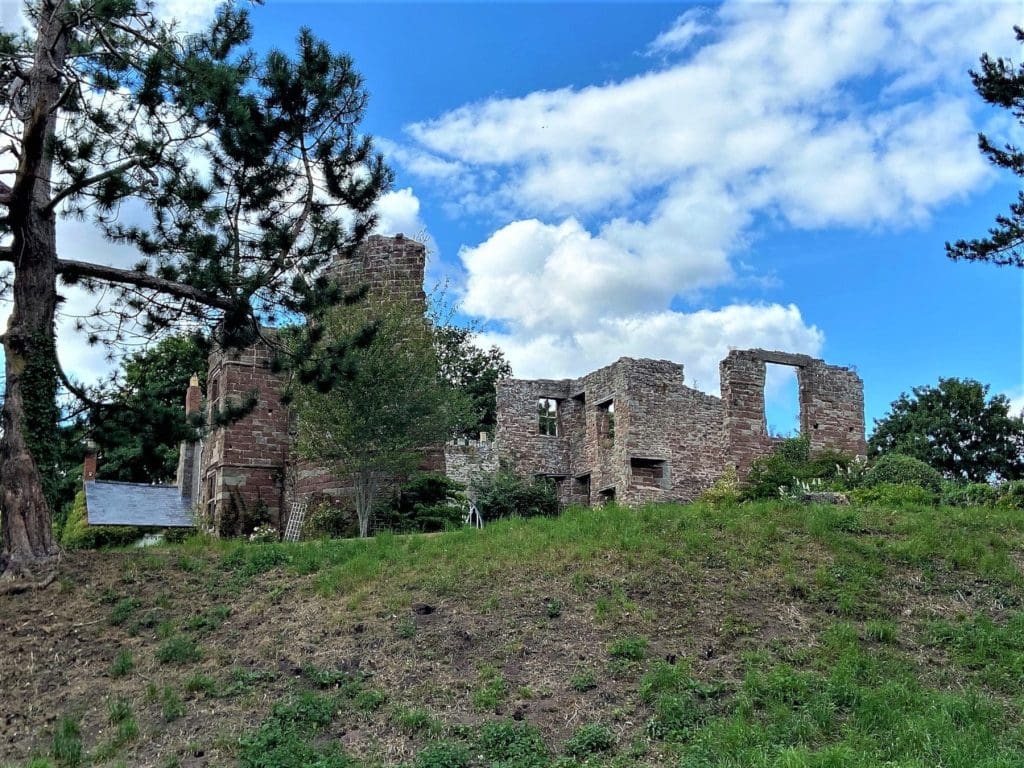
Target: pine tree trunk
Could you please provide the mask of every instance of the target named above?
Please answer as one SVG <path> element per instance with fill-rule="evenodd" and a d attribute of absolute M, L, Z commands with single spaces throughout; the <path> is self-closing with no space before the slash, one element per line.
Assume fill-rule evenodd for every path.
<path fill-rule="evenodd" d="M 38 573 L 52 568 L 58 551 L 51 531 L 51 516 L 36 455 L 46 439 L 53 439 L 56 414 L 56 363 L 54 317 L 56 304 L 56 253 L 55 212 L 45 209 L 50 200 L 52 163 L 49 150 L 56 126 L 56 109 L 63 84 L 60 72 L 67 53 L 67 33 L 63 21 L 65 0 L 47 0 L 42 4 L 34 62 L 27 79 L 21 155 L 8 206 L 13 237 L 12 250 L 14 262 L 13 309 L 3 341 L 6 375 L 4 400 L 0 418 L 0 506 L 2 512 L 0 566 L 6 576 Z"/>

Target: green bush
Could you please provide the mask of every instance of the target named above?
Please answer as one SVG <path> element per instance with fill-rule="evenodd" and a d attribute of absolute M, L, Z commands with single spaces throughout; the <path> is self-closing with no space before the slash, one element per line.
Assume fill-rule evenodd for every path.
<path fill-rule="evenodd" d="M 648 644 L 647 638 L 640 636 L 629 636 L 615 641 L 610 644 L 608 650 L 610 655 L 614 658 L 622 659 L 630 661 L 640 661 L 645 657 Z"/>
<path fill-rule="evenodd" d="M 110 672 L 111 677 L 117 678 L 126 676 L 132 672 L 134 668 L 134 660 L 131 651 L 123 648 L 117 655 L 111 665 Z"/>
<path fill-rule="evenodd" d="M 792 490 L 798 483 L 820 483 L 823 489 L 846 490 L 851 484 L 851 478 L 855 475 L 850 470 L 857 463 L 849 456 L 828 450 L 812 457 L 809 440 L 805 437 L 784 439 L 777 444 L 771 453 L 754 461 L 744 483 L 741 496 L 745 499 L 772 499 L 780 497 L 780 488 L 786 491 Z"/>
<path fill-rule="evenodd" d="M 937 494 L 930 490 L 915 485 L 903 484 L 883 483 L 878 485 L 853 489 L 850 493 L 850 500 L 857 504 L 871 505 L 889 508 L 898 508 L 909 505 L 935 505 L 938 500 Z"/>
<path fill-rule="evenodd" d="M 947 506 L 968 507 L 993 506 L 1000 499 L 1000 489 L 985 483 L 972 483 L 966 484 L 943 480 L 941 498 L 941 503 Z"/>
<path fill-rule="evenodd" d="M 1016 480 L 1004 484 L 1000 489 L 1000 495 L 998 501 L 999 506 L 1007 507 L 1007 508 L 1024 510 L 1024 480 Z"/>
<path fill-rule="evenodd" d="M 164 721 L 171 722 L 185 715 L 185 706 L 178 693 L 170 686 L 164 686 L 161 696 L 161 709 Z"/>
<path fill-rule="evenodd" d="M 655 703 L 653 716 L 646 726 L 647 733 L 652 738 L 662 740 L 678 740 L 686 737 L 692 729 L 701 724 L 707 718 L 707 711 L 693 691 L 686 691 L 679 694 L 668 694 L 658 697 Z"/>
<path fill-rule="evenodd" d="M 574 673 L 570 678 L 569 684 L 571 688 L 579 692 L 584 692 L 592 690 L 597 687 L 597 677 L 593 670 L 584 670 Z"/>
<path fill-rule="evenodd" d="M 545 478 L 526 479 L 506 471 L 500 471 L 494 475 L 478 482 L 474 486 L 478 508 L 486 521 L 515 516 L 523 517 L 556 516 L 559 511 L 559 502 L 556 488 L 553 482 Z"/>
<path fill-rule="evenodd" d="M 891 452 L 880 457 L 865 473 L 863 483 L 867 488 L 885 484 L 917 486 L 937 494 L 941 492 L 942 480 L 940 473 L 919 459 Z"/>
<path fill-rule="evenodd" d="M 375 512 L 380 526 L 399 533 L 414 532 L 436 532 L 461 523 L 464 513 L 464 486 L 441 473 L 421 472 L 413 475 L 394 497 Z"/>
<path fill-rule="evenodd" d="M 192 639 L 180 634 L 171 636 L 156 650 L 156 659 L 162 664 L 169 664 L 182 665 L 197 662 L 202 658 L 202 651 Z"/>
<path fill-rule="evenodd" d="M 52 755 L 58 765 L 68 768 L 75 768 L 83 762 L 83 750 L 81 738 L 81 729 L 78 719 L 68 716 L 63 716 L 59 721 L 53 734 L 52 749 Z"/>
<path fill-rule="evenodd" d="M 470 765 L 471 757 L 469 750 L 461 744 L 448 742 L 440 742 L 428 746 L 419 753 L 414 764 L 415 768 L 466 768 Z"/>
<path fill-rule="evenodd" d="M 354 508 L 345 505 L 339 500 L 322 497 L 312 501 L 302 528 L 302 539 L 331 538 L 343 538 L 354 537 L 358 535 L 358 521 Z"/>
<path fill-rule="evenodd" d="M 501 766 L 509 768 L 539 768 L 550 765 L 548 750 L 540 733 L 533 725 L 511 721 L 490 721 L 481 726 L 476 746 L 482 755 L 492 762 L 491 766 Z"/>
<path fill-rule="evenodd" d="M 59 536 L 61 546 L 65 549 L 96 549 L 104 547 L 123 546 L 133 543 L 143 536 L 146 529 L 127 526 L 92 526 L 88 524 L 86 502 L 84 491 L 78 491 Z"/>
<path fill-rule="evenodd" d="M 725 471 L 715 482 L 713 486 L 703 491 L 699 500 L 713 507 L 726 507 L 738 503 L 741 498 L 741 490 L 736 469 L 730 466 Z"/>
<path fill-rule="evenodd" d="M 615 739 L 614 735 L 607 727 L 600 724 L 588 724 L 580 728 L 565 744 L 565 752 L 569 755 L 574 757 L 583 758 L 589 755 L 610 750 L 614 747 Z"/>

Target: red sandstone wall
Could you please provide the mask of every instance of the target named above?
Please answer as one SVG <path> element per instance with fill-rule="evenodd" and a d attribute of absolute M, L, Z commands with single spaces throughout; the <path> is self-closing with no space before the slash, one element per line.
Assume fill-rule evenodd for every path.
<path fill-rule="evenodd" d="M 797 369 L 801 415 L 801 435 L 808 436 L 812 453 L 830 449 L 861 456 L 866 452 L 864 413 L 863 382 L 851 369 L 829 365 L 810 356 L 763 350 L 732 351 L 720 365 L 726 448 L 726 461 L 735 466 L 741 478 L 745 475 L 754 459 L 769 452 L 776 442 L 768 434 L 765 419 L 764 391 L 766 363 L 789 365 Z"/>

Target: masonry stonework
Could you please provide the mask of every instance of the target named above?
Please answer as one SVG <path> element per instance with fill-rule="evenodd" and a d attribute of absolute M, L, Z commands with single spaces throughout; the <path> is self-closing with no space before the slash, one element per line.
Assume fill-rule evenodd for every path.
<path fill-rule="evenodd" d="M 682 366 L 669 361 L 624 359 L 576 380 L 503 381 L 498 384 L 498 440 L 500 457 L 518 474 L 551 477 L 558 483 L 563 500 L 585 504 L 614 500 L 631 504 L 660 500 L 688 501 L 715 481 L 722 469 L 721 401 L 684 385 Z M 537 402 L 546 397 L 557 401 L 558 423 L 556 436 L 538 433 Z"/>
<path fill-rule="evenodd" d="M 281 399 L 284 383 L 282 377 L 269 369 L 273 353 L 265 341 L 233 353 L 217 349 L 211 351 L 207 385 L 208 418 L 212 421 L 216 412 L 240 405 L 251 395 L 256 397 L 256 404 L 246 416 L 225 426 L 213 429 L 204 444 L 201 466 L 200 508 L 205 510 L 208 524 L 221 534 L 236 535 L 244 532 L 240 526 L 253 517 L 266 517 L 272 524 L 281 525 L 284 500 L 284 472 L 290 452 L 289 415 Z"/>
<path fill-rule="evenodd" d="M 478 441 L 462 438 L 449 442 L 444 446 L 442 471 L 451 479 L 468 487 L 496 473 L 499 469 L 499 460 L 496 444 L 485 432 Z"/>
<path fill-rule="evenodd" d="M 829 449 L 860 455 L 865 454 L 863 384 L 855 372 L 803 355 L 757 349 L 732 351 L 721 363 L 721 399 L 685 385 L 683 366 L 670 361 L 626 358 L 577 379 L 504 380 L 497 383 L 497 427 L 494 439 L 461 440 L 425 450 L 420 468 L 443 472 L 468 486 L 504 467 L 521 475 L 551 478 L 564 503 L 593 504 L 613 500 L 628 504 L 693 500 L 732 466 L 742 477 L 754 459 L 769 452 L 778 441 L 768 434 L 764 409 L 765 370 L 768 363 L 793 366 L 798 374 L 802 430 L 815 453 Z M 272 349 L 263 341 L 238 352 L 212 351 L 205 404 L 210 413 L 254 394 L 257 406 L 243 419 L 213 430 L 204 443 L 199 468 L 199 504 L 216 530 L 227 535 L 242 533 L 243 517 L 257 513 L 281 527 L 292 501 L 349 498 L 351 490 L 331 469 L 299 457 L 294 448 L 295 419 L 281 399 L 285 381 L 270 368 Z M 352 259 L 341 261 L 329 269 L 348 291 L 366 285 L 371 301 L 404 303 L 425 315 L 423 284 L 425 248 L 407 238 L 372 236 Z"/>
<path fill-rule="evenodd" d="M 293 416 L 281 398 L 285 385 L 284 378 L 270 369 L 274 350 L 263 340 L 242 350 L 230 352 L 215 348 L 210 354 L 205 405 L 210 416 L 230 404 L 240 404 L 253 394 L 257 405 L 247 415 L 227 425 L 213 428 L 204 443 L 199 471 L 200 489 L 198 505 L 212 529 L 223 535 L 239 535 L 246 521 L 264 517 L 272 524 L 282 528 L 292 502 L 325 497 L 340 499 L 348 497 L 352 490 L 328 468 L 306 460 L 295 452 Z M 348 292 L 366 286 L 370 302 L 400 301 L 423 315 L 427 309 L 423 285 L 426 251 L 422 244 L 399 235 L 394 237 L 370 236 L 353 258 L 339 261 L 328 270 Z M 443 457 L 438 450 L 425 451 L 424 467 L 443 468 Z M 273 330 L 264 328 L 264 337 L 273 338 Z"/>
<path fill-rule="evenodd" d="M 851 369 L 831 366 L 809 356 L 763 350 L 732 351 L 721 364 L 721 399 L 684 385 L 683 366 L 669 361 L 623 359 L 576 380 L 511 380 L 498 383 L 497 441 L 499 458 L 518 474 L 554 478 L 563 500 L 587 504 L 612 500 L 633 504 L 655 501 L 690 501 L 712 485 L 729 466 L 744 476 L 754 459 L 769 453 L 779 440 L 768 435 L 765 419 L 764 387 L 766 362 L 796 367 L 800 386 L 801 434 L 807 435 L 813 453 L 829 449 L 856 455 L 865 454 L 862 381 Z M 539 427 L 538 403 L 545 398 L 557 402 L 558 424 L 554 436 Z"/>
<path fill-rule="evenodd" d="M 724 407 L 724 427 L 727 460 L 743 477 L 755 458 L 768 452 L 778 440 L 769 435 L 765 417 L 764 389 L 767 363 L 790 366 L 796 369 L 800 407 L 800 434 L 808 438 L 812 454 L 828 449 L 855 455 L 866 454 L 863 383 L 855 372 L 848 368 L 829 365 L 823 361 L 803 355 L 755 349 L 732 351 L 720 364 L 721 390 Z"/>

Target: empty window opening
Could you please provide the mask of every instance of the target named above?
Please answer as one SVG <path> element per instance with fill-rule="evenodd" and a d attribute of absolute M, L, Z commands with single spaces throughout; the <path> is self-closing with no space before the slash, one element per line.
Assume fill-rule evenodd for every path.
<path fill-rule="evenodd" d="M 663 488 L 668 488 L 671 483 L 669 462 L 664 459 L 633 457 L 629 460 L 632 479 L 635 485 Z"/>
<path fill-rule="evenodd" d="M 598 404 L 597 409 L 598 413 L 597 426 L 599 438 L 604 441 L 613 441 L 615 434 L 615 404 L 613 399 L 608 401 Z"/>
<path fill-rule="evenodd" d="M 206 508 L 208 525 L 213 525 L 216 520 L 216 506 L 217 502 L 216 495 L 216 477 L 213 472 L 208 476 L 207 483 L 207 499 Z"/>
<path fill-rule="evenodd" d="M 614 486 L 609 486 L 598 491 L 598 500 L 603 504 L 613 503 L 616 498 L 616 490 Z"/>
<path fill-rule="evenodd" d="M 537 403 L 538 415 L 538 430 L 539 434 L 547 436 L 558 436 L 558 401 L 552 398 L 540 398 Z"/>
<path fill-rule="evenodd" d="M 590 473 L 578 476 L 574 479 L 573 490 L 573 495 L 574 499 L 585 504 L 590 504 L 591 480 Z"/>
<path fill-rule="evenodd" d="M 800 435 L 800 409 L 798 369 L 792 366 L 778 364 L 766 363 L 766 370 L 764 396 L 765 404 L 765 421 L 768 436 L 782 438 L 796 437 Z"/>
<path fill-rule="evenodd" d="M 209 403 L 212 410 L 219 406 L 220 390 L 220 383 L 218 375 L 211 378 L 209 392 Z"/>

